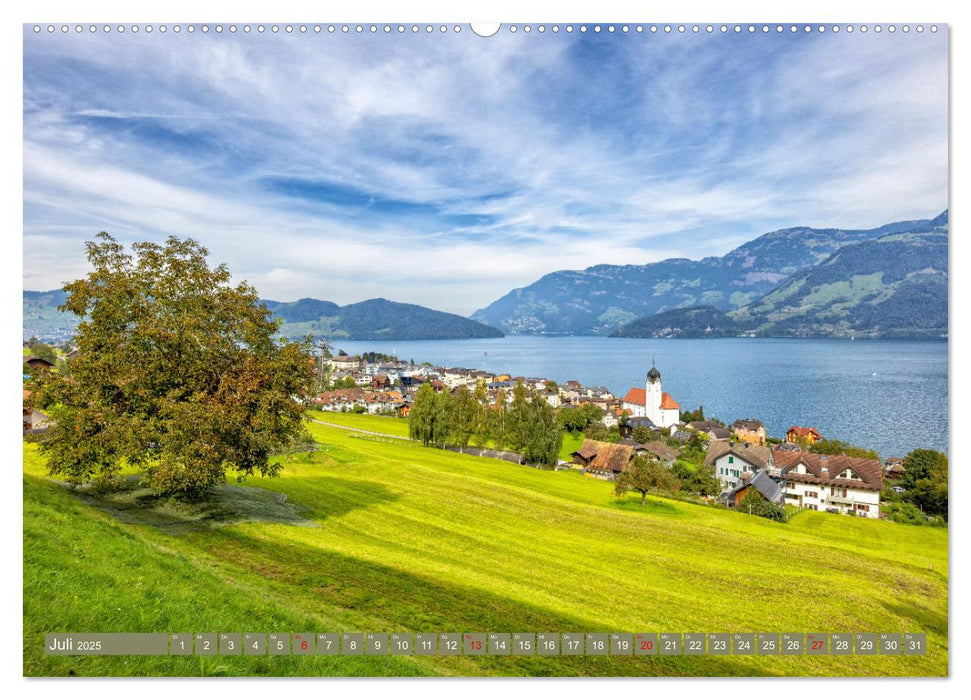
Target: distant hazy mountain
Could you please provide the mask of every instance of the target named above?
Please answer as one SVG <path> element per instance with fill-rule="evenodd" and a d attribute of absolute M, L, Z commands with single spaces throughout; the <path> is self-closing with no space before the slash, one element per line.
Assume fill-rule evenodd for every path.
<path fill-rule="evenodd" d="M 279 302 L 264 300 L 267 307 L 284 321 L 280 331 L 291 337 L 310 335 L 335 339 L 364 340 L 415 340 L 481 338 L 503 337 L 499 330 L 458 315 L 436 311 L 422 306 L 394 302 L 379 298 L 348 305 L 342 307 L 330 302 L 304 298 L 295 302 Z"/>
<path fill-rule="evenodd" d="M 641 318 L 623 326 L 612 334 L 611 337 L 650 338 L 677 337 L 735 337 L 739 335 L 739 330 L 735 322 L 727 313 L 709 306 L 676 309 Z"/>
<path fill-rule="evenodd" d="M 785 337 L 850 337 L 929 338 L 946 337 L 948 302 L 947 286 L 948 214 L 944 213 L 937 218 L 911 230 L 889 234 L 873 240 L 844 246 L 822 262 L 792 276 L 760 299 L 727 314 L 710 307 L 680 309 L 639 319 L 619 329 L 615 334 L 620 337 L 717 337 L 721 335 L 751 335 Z"/>
<path fill-rule="evenodd" d="M 360 340 L 410 340 L 479 338 L 502 337 L 502 333 L 496 329 L 458 315 L 441 312 L 417 305 L 398 303 L 382 299 L 373 299 L 342 307 L 332 302 L 306 298 L 294 302 L 262 301 L 271 312 L 282 319 L 281 333 L 289 337 L 301 337 L 308 335 L 337 339 Z M 24 325 L 24 338 L 34 335 L 41 339 L 60 340 L 70 337 L 76 326 L 76 316 L 57 311 L 57 305 L 63 303 L 65 295 L 60 289 L 47 292 L 25 291 L 23 295 Z"/>
<path fill-rule="evenodd" d="M 792 275 L 820 263 L 844 246 L 877 239 L 891 234 L 925 230 L 934 225 L 930 219 L 894 223 L 868 230 L 789 228 L 765 234 L 720 257 L 709 257 L 701 260 L 671 259 L 644 265 L 599 265 L 578 271 L 561 271 L 548 274 L 529 286 L 514 290 L 488 306 L 472 314 L 471 318 L 512 333 L 609 334 L 635 319 L 679 308 L 707 306 L 724 311 L 736 309 L 760 299 Z"/>

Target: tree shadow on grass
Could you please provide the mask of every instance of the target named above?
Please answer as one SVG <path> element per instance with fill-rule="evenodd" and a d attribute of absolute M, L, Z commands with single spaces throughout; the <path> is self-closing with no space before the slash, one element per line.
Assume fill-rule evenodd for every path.
<path fill-rule="evenodd" d="M 934 610 L 928 607 L 899 600 L 893 601 L 881 601 L 882 607 L 896 616 L 912 621 L 912 629 L 901 630 L 907 632 L 931 632 L 939 634 L 947 639 L 948 633 L 948 620 L 946 614 Z"/>
<path fill-rule="evenodd" d="M 179 503 L 158 495 L 142 483 L 140 475 L 129 475 L 120 484 L 118 488 L 110 491 L 100 491 L 88 488 L 70 489 L 70 493 L 83 502 L 104 512 L 124 523 L 151 525 L 172 536 L 249 522 L 275 523 L 300 527 L 321 527 L 314 517 L 321 513 L 288 500 L 288 495 L 256 487 L 223 484 L 215 488 L 209 500 L 196 503 Z M 392 500 L 394 496 L 381 486 L 367 482 L 356 482 L 353 489 L 355 497 L 328 504 L 326 515 L 331 516 L 376 503 Z"/>
<path fill-rule="evenodd" d="M 252 532 L 236 530 L 206 544 L 212 554 L 274 582 L 276 593 L 286 595 L 290 605 L 304 607 L 308 615 L 331 606 L 350 611 L 369 621 L 371 629 L 325 630 L 337 632 L 597 632 L 636 631 L 608 629 L 569 614 L 520 601 L 454 581 L 428 577 L 326 549 L 289 541 L 286 547 L 268 546 L 267 540 Z M 482 656 L 478 657 L 438 657 L 432 661 L 438 673 L 453 675 L 560 676 L 728 676 L 777 675 L 783 671 L 758 665 L 748 660 L 716 657 L 583 656 L 531 657 Z"/>

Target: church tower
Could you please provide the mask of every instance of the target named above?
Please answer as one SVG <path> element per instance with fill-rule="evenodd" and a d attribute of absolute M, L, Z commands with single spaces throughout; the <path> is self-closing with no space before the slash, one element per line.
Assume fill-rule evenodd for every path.
<path fill-rule="evenodd" d="M 645 403 L 646 415 L 655 425 L 660 427 L 664 425 L 661 408 L 662 400 L 661 376 L 652 359 L 652 368 L 647 372 Z"/>

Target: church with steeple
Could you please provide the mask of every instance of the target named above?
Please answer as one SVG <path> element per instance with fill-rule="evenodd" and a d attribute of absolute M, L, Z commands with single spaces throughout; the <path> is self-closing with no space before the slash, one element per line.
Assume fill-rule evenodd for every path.
<path fill-rule="evenodd" d="M 647 374 L 645 388 L 632 387 L 624 398 L 622 408 L 630 413 L 632 417 L 647 417 L 657 428 L 668 428 L 680 421 L 680 405 L 666 392 L 662 391 L 661 384 L 661 375 L 652 360 L 652 366 Z"/>

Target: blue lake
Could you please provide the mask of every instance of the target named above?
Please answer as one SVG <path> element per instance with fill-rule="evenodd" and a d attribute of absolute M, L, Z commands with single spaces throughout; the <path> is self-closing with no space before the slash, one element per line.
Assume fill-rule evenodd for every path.
<path fill-rule="evenodd" d="M 618 339 L 598 337 L 561 337 L 509 336 L 504 338 L 445 341 L 337 341 L 334 345 L 352 354 L 371 350 L 395 354 L 402 359 L 551 379 L 559 383 L 574 379 L 585 385 L 603 385 L 620 397 L 632 386 L 642 386 L 653 357 L 662 375 L 662 386 L 687 410 L 703 405 L 706 414 L 730 422 L 737 418 L 760 417 L 772 435 L 781 437 L 792 424 L 816 427 L 825 436 L 873 448 L 883 457 L 902 456 L 918 446 L 948 451 L 948 346 L 946 341 L 909 341 L 769 339 Z"/>

